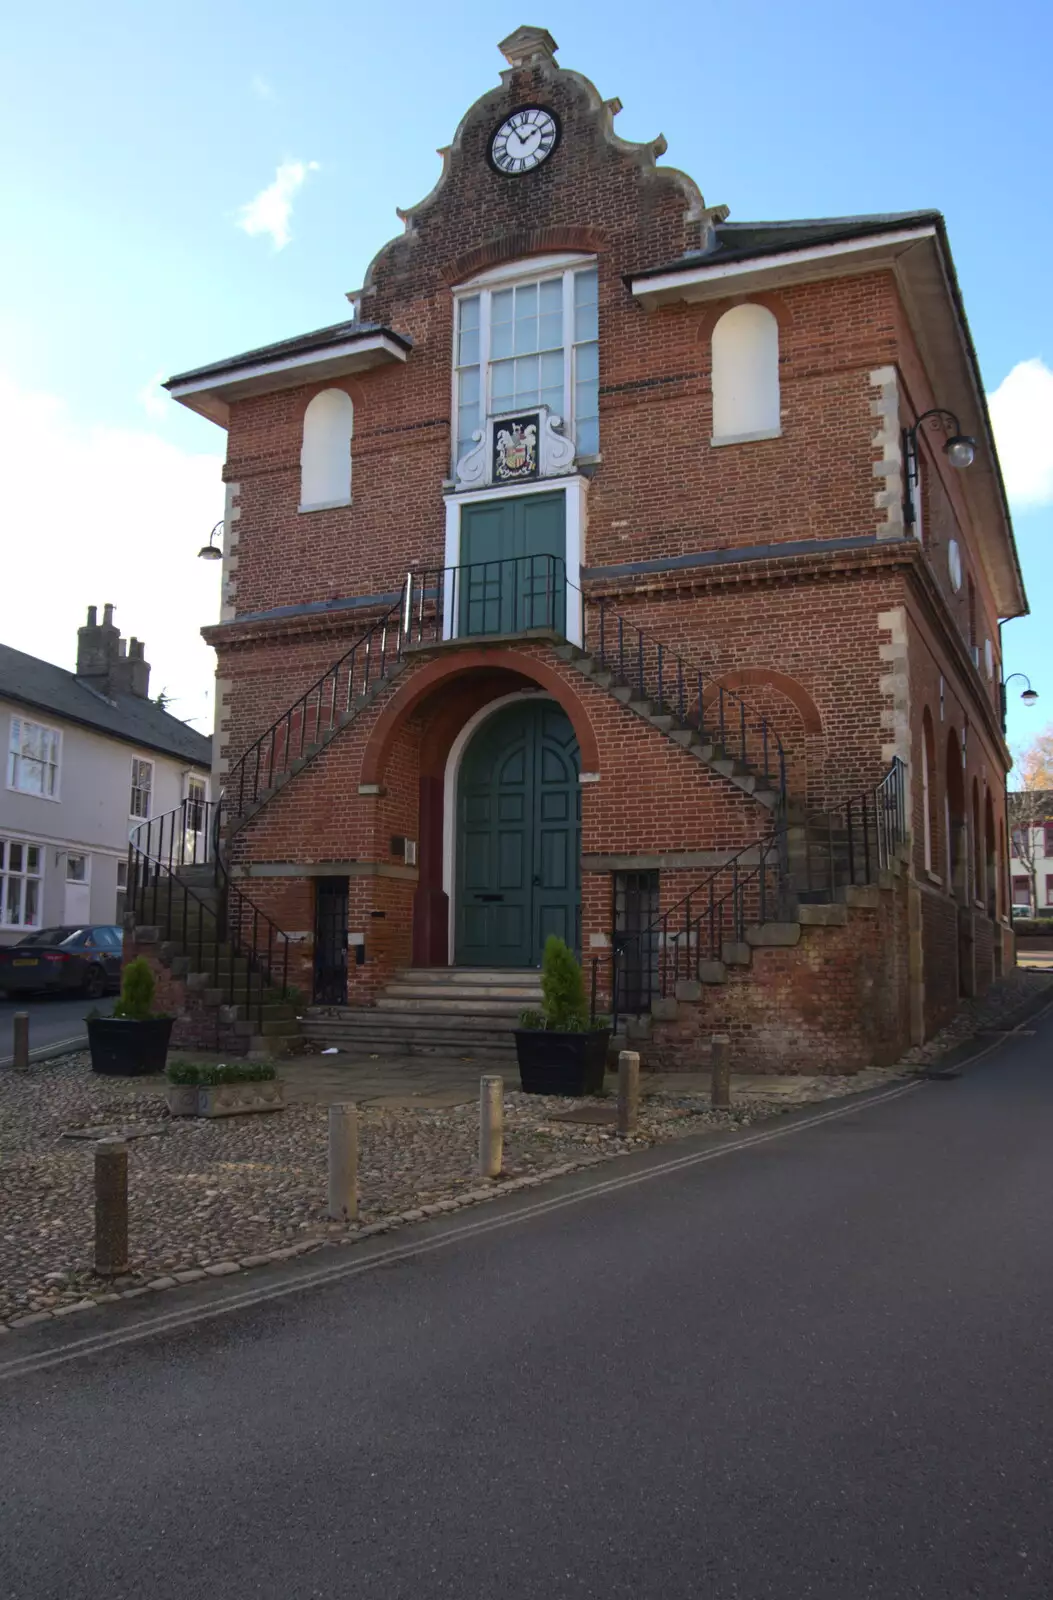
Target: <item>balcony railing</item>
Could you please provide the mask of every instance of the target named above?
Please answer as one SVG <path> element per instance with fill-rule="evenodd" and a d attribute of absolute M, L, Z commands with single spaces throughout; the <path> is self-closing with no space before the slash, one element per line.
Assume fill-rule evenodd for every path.
<path fill-rule="evenodd" d="M 420 644 L 471 637 L 518 634 L 545 629 L 573 639 L 580 638 L 580 590 L 568 583 L 564 559 L 549 553 L 502 558 L 409 573 L 406 581 L 404 627 L 408 643 Z"/>

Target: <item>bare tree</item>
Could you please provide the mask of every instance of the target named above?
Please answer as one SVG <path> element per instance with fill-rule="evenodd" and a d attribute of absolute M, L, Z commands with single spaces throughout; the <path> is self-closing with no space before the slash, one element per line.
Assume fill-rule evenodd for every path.
<path fill-rule="evenodd" d="M 1012 774 L 1013 787 L 1007 790 L 1007 819 L 1010 832 L 1012 858 L 1023 865 L 1029 877 L 1032 909 L 1036 911 L 1040 905 L 1037 878 L 1037 859 L 1044 855 L 1044 826 L 1053 820 L 1053 724 L 1017 753 Z"/>

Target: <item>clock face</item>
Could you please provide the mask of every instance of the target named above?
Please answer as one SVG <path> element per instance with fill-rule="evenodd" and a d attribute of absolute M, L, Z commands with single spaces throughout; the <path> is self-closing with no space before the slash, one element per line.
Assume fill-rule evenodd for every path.
<path fill-rule="evenodd" d="M 540 165 L 555 149 L 560 137 L 560 125 L 556 114 L 550 110 L 536 106 L 523 106 L 511 113 L 492 135 L 489 151 L 490 161 L 497 171 L 510 175 L 529 171 Z"/>

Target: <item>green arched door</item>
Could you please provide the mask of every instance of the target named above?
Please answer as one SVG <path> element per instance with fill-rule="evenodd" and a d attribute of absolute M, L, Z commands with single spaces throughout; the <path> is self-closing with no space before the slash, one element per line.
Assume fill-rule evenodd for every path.
<path fill-rule="evenodd" d="M 500 710 L 484 722 L 470 742 L 462 759 L 457 792 L 455 959 L 460 966 L 525 967 L 539 966 L 546 937 L 555 932 L 576 950 L 580 944 L 580 820 L 579 751 L 573 728 L 565 713 L 551 701 L 528 699 Z"/>

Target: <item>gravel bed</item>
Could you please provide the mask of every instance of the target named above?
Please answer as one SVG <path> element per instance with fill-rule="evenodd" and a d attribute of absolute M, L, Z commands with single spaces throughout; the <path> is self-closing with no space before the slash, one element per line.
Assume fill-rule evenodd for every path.
<path fill-rule="evenodd" d="M 950 1023 L 921 1046 L 912 1048 L 901 1059 L 901 1066 L 925 1065 L 979 1032 L 993 1031 L 1012 1025 L 1016 1013 L 1029 1001 L 1047 993 L 1053 999 L 1053 972 L 1014 967 L 1002 978 L 993 983 L 984 995 L 965 1002 Z"/>
<path fill-rule="evenodd" d="M 212 1120 L 167 1118 L 162 1081 L 101 1079 L 93 1076 L 85 1053 L 36 1067 L 26 1076 L 0 1075 L 0 1323 L 70 1305 L 107 1290 L 91 1273 L 94 1142 L 61 1137 L 70 1129 L 161 1128 L 129 1141 L 130 1273 L 112 1287 L 128 1291 L 183 1272 L 198 1273 L 348 1231 L 326 1219 L 327 1108 L 292 1104 L 282 1112 Z M 731 1112 L 712 1111 L 702 1099 L 679 1095 L 643 1098 L 638 1134 L 622 1140 L 613 1127 L 551 1121 L 553 1116 L 596 1103 L 509 1093 L 505 1094 L 505 1158 L 503 1179 L 482 1181 L 477 1173 L 478 1110 L 474 1104 L 438 1110 L 364 1106 L 360 1113 L 360 1227 L 401 1216 L 408 1210 L 498 1191 L 504 1186 L 711 1128 L 734 1129 L 780 1113 L 782 1106 L 744 1097 Z"/>

